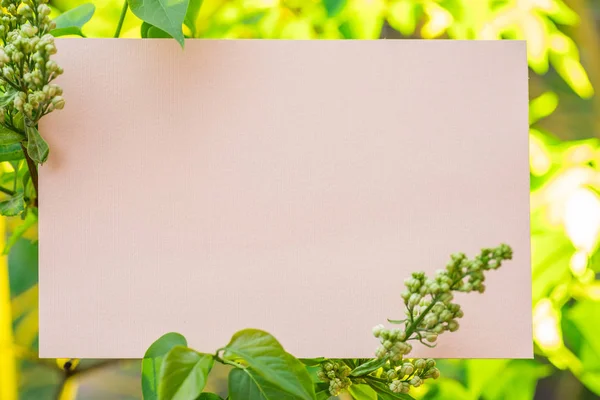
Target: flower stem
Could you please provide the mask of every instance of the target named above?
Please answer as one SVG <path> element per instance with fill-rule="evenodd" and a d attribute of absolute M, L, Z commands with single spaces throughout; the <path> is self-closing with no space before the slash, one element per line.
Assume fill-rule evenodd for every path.
<path fill-rule="evenodd" d="M 21 143 L 22 150 L 27 163 L 30 174 L 31 179 L 36 193 L 34 202 L 34 206 L 38 208 L 38 172 L 36 163 L 32 160 L 27 151 L 26 147 Z"/>
<path fill-rule="evenodd" d="M 118 38 L 120 35 L 123 24 L 127 13 L 128 7 L 128 2 L 129 1 L 125 0 L 123 6 L 121 13 L 116 30 L 114 36 L 114 38 Z"/>

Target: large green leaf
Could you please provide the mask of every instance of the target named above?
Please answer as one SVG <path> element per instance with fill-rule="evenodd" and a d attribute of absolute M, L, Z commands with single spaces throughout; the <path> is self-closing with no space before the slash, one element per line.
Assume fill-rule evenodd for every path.
<path fill-rule="evenodd" d="M 368 374 L 375 371 L 383 366 L 388 361 L 384 358 L 375 358 L 364 363 L 360 365 L 351 372 L 351 376 L 360 376 Z"/>
<path fill-rule="evenodd" d="M 363 384 L 352 384 L 348 389 L 349 392 L 355 400 L 377 400 L 377 394 L 374 389 L 372 389 L 369 385 Z"/>
<path fill-rule="evenodd" d="M 75 35 L 83 36 L 81 29 L 92 17 L 95 11 L 95 6 L 91 3 L 86 3 L 67 11 L 55 18 L 56 28 L 51 32 L 54 36 Z"/>
<path fill-rule="evenodd" d="M 0 124 L 0 145 L 4 146 L 14 144 L 18 144 L 25 139 L 24 135 L 16 132 Z"/>
<path fill-rule="evenodd" d="M 314 388 L 308 371 L 300 361 L 285 351 L 279 342 L 271 335 L 263 331 L 252 329 L 247 329 L 236 333 L 225 349 L 224 358 L 228 360 L 246 365 L 248 372 L 255 376 L 259 376 L 261 381 L 266 381 L 288 394 L 290 399 L 315 399 Z"/>
<path fill-rule="evenodd" d="M 295 400 L 299 398 L 290 394 L 277 385 L 269 381 L 249 368 L 243 369 L 235 368 L 230 372 L 228 381 L 229 395 L 230 400 Z"/>
<path fill-rule="evenodd" d="M 131 10 L 137 17 L 150 24 L 161 29 L 166 32 L 178 41 L 183 48 L 184 44 L 184 37 L 182 27 L 186 14 L 189 0 L 128 0 Z"/>
<path fill-rule="evenodd" d="M 8 199 L 4 201 L 0 202 L 0 215 L 7 216 L 15 216 L 19 214 L 24 211 L 25 207 L 25 203 L 24 199 L 23 192 L 20 192 L 15 194 Z"/>
<path fill-rule="evenodd" d="M 15 244 L 25 233 L 30 228 L 36 224 L 38 220 L 38 216 L 33 212 L 28 212 L 25 218 L 21 224 L 15 228 L 9 237 L 3 250 L 2 254 L 7 255 Z"/>
<path fill-rule="evenodd" d="M 45 140 L 41 136 L 38 130 L 34 127 L 26 126 L 25 129 L 27 136 L 27 152 L 33 161 L 39 164 L 43 164 L 47 159 L 49 152 L 49 147 Z"/>
<path fill-rule="evenodd" d="M 169 351 L 165 357 L 161 369 L 159 387 L 159 400 L 186 400 L 195 399 L 199 397 L 205 386 L 210 372 L 214 363 L 214 359 L 211 355 L 199 353 L 184 346 L 176 346 Z"/>
<path fill-rule="evenodd" d="M 198 398 L 197 400 L 223 400 L 221 397 L 216 394 L 212 393 L 202 393 Z"/>
<path fill-rule="evenodd" d="M 142 391 L 144 400 L 154 400 L 158 399 L 158 386 L 161 368 L 164 357 L 174 346 L 187 346 L 187 340 L 180 334 L 172 332 L 162 336 L 151 345 L 147 350 L 142 361 Z"/>
<path fill-rule="evenodd" d="M 24 157 L 21 145 L 17 143 L 18 144 L 4 145 L 0 145 L 0 161 L 13 161 L 23 159 Z"/>

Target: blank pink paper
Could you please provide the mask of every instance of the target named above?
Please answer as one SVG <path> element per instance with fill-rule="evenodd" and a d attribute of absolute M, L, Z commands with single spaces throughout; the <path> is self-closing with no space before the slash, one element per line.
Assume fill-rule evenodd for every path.
<path fill-rule="evenodd" d="M 414 355 L 457 358 L 532 357 L 530 263 L 527 64 L 524 41 L 254 41 L 188 40 L 184 52 L 173 40 L 125 40 L 59 39 L 57 61 L 66 71 L 59 81 L 68 104 L 42 121 L 41 131 L 51 145 L 50 160 L 40 168 L 40 357 L 139 358 L 154 339 L 171 330 L 183 333 L 193 348 L 210 353 L 226 344 L 235 331 L 249 327 L 263 329 L 275 335 L 288 351 L 299 357 L 372 357 L 379 342 L 370 333 L 374 325 L 403 317 L 402 282 L 412 271 L 444 269 L 451 253 L 462 251 L 473 257 L 482 248 L 507 243 L 514 248 L 514 259 L 489 275 L 486 294 L 458 296 L 465 312 L 459 332 L 441 335 L 437 349 L 415 348 Z"/>

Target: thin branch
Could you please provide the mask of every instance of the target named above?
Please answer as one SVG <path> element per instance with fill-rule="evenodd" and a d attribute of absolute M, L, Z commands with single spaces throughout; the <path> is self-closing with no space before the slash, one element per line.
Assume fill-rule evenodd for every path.
<path fill-rule="evenodd" d="M 118 38 L 120 35 L 122 28 L 128 9 L 128 2 L 129 1 L 125 0 L 123 6 L 116 30 L 114 36 L 114 38 Z"/>

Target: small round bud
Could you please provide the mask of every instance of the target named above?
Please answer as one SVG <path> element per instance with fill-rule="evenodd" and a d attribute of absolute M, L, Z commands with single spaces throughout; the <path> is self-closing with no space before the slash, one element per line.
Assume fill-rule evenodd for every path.
<path fill-rule="evenodd" d="M 422 381 L 420 377 L 419 376 L 415 376 L 410 380 L 410 384 L 415 387 L 419 387 L 422 383 Z"/>
<path fill-rule="evenodd" d="M 448 322 L 448 329 L 450 332 L 454 332 L 458 330 L 459 326 L 458 322 L 454 320 L 450 320 L 452 321 Z"/>
<path fill-rule="evenodd" d="M 372 331 L 374 336 L 379 338 L 382 332 L 385 328 L 382 324 L 379 324 L 374 327 Z"/>
<path fill-rule="evenodd" d="M 55 96 L 52 100 L 52 104 L 53 104 L 55 108 L 59 110 L 64 108 L 65 102 L 64 98 L 61 96 Z"/>
<path fill-rule="evenodd" d="M 437 334 L 433 333 L 431 333 L 426 336 L 426 340 L 431 343 L 435 342 L 437 339 Z"/>

